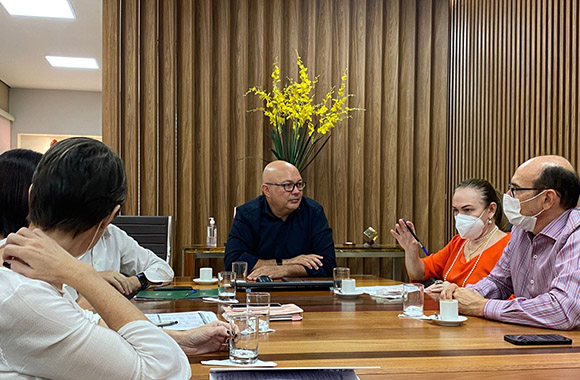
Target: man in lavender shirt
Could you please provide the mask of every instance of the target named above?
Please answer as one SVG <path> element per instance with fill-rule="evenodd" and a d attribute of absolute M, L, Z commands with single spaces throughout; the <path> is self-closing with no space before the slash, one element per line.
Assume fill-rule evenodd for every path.
<path fill-rule="evenodd" d="M 506 322 L 563 330 L 570 330 L 580 327 L 580 210 L 577 206 L 580 190 L 580 181 L 570 162 L 559 156 L 539 156 L 526 161 L 516 171 L 511 180 L 508 191 L 504 196 L 504 210 L 513 226 L 511 238 L 496 266 L 488 276 L 472 286 L 461 288 L 454 284 L 446 284 L 440 296 L 444 299 L 458 299 L 460 313 Z M 508 299 L 514 293 L 515 299 Z"/>

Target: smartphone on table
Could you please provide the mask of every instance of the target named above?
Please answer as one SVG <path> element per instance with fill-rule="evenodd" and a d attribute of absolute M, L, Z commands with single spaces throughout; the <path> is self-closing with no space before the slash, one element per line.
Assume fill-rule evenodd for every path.
<path fill-rule="evenodd" d="M 522 334 L 520 335 L 505 335 L 504 340 L 515 345 L 567 345 L 572 344 L 572 340 L 564 336 L 557 334 Z"/>

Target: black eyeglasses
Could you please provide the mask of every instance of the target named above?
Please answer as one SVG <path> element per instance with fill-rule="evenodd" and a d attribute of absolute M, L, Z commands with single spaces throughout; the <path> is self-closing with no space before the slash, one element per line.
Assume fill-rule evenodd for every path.
<path fill-rule="evenodd" d="M 508 193 L 513 197 L 517 196 L 515 194 L 516 191 L 524 191 L 529 190 L 542 191 L 547 189 L 531 188 L 527 188 L 517 187 L 511 184 L 509 184 L 508 187 Z"/>
<path fill-rule="evenodd" d="M 270 183 L 264 183 L 267 185 L 271 185 L 283 187 L 283 189 L 287 192 L 291 192 L 293 191 L 295 187 L 300 191 L 302 191 L 306 186 L 306 182 L 300 181 L 295 183 L 288 182 L 290 183 L 274 183 L 268 182 Z"/>

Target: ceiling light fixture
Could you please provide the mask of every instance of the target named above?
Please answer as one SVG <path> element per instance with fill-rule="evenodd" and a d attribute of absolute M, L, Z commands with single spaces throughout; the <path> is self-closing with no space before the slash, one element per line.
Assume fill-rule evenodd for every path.
<path fill-rule="evenodd" d="M 93 69 L 100 69 L 95 58 L 88 58 L 68 57 L 46 56 L 46 58 L 50 64 L 54 67 L 70 68 Z"/>
<path fill-rule="evenodd" d="M 50 18 L 57 18 L 74 19 L 75 17 L 72 8 L 67 0 L 0 0 L 1 3 L 9 14 L 13 16 L 43 17 Z"/>

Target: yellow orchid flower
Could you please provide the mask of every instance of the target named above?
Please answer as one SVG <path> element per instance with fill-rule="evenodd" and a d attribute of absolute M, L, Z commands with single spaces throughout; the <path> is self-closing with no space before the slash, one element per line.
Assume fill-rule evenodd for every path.
<path fill-rule="evenodd" d="M 335 87 L 330 88 L 319 104 L 314 102 L 314 90 L 318 80 L 317 76 L 311 79 L 300 55 L 296 52 L 296 62 L 299 74 L 298 81 L 288 77 L 288 84 L 280 89 L 281 81 L 279 63 L 275 61 L 271 75 L 272 81 L 272 91 L 268 92 L 257 86 L 251 87 L 246 94 L 255 94 L 264 102 L 264 107 L 254 109 L 250 111 L 262 111 L 272 126 L 270 133 L 274 146 L 272 151 L 278 159 L 283 159 L 292 163 L 301 171 L 305 169 L 319 153 L 331 136 L 326 134 L 341 121 L 349 117 L 349 113 L 360 109 L 346 107 L 346 101 L 353 95 L 346 93 L 347 70 L 341 75 L 341 83 L 335 95 Z"/>

